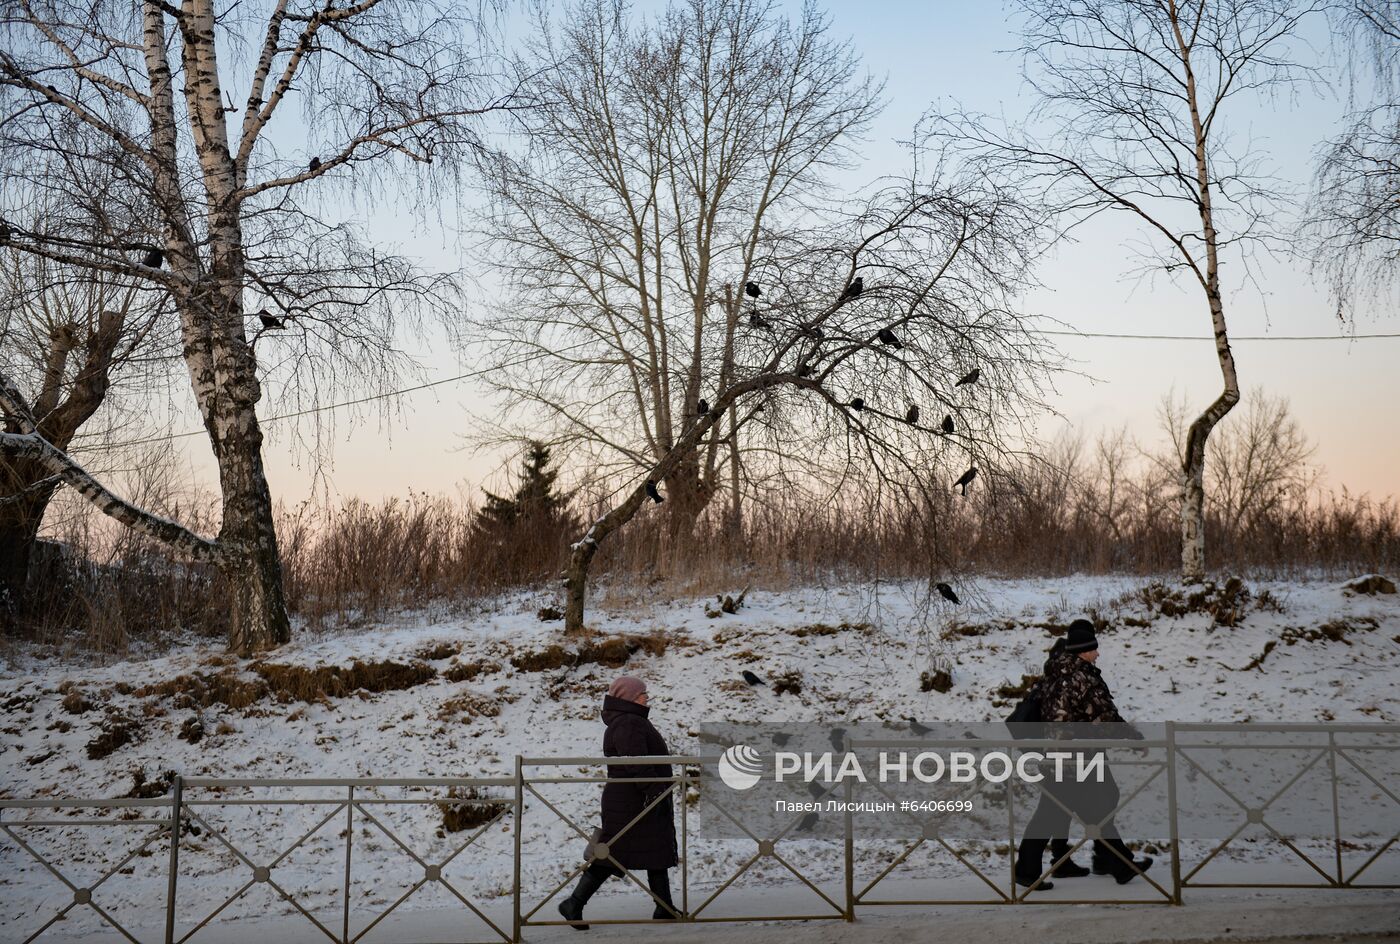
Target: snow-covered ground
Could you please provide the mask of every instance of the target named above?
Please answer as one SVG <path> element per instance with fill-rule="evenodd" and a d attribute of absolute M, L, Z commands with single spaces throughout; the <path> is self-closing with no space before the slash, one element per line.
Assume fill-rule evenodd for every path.
<path fill-rule="evenodd" d="M 1054 629 L 1087 612 L 1106 620 L 1099 663 L 1125 716 L 1142 721 L 1400 721 L 1400 595 L 1356 595 L 1334 582 L 1251 582 L 1249 599 L 1234 601 L 1238 626 L 1216 626 L 1207 612 L 1167 617 L 1137 593 L 1150 582 L 1133 576 L 979 581 L 959 608 L 930 602 L 926 588 L 915 584 L 839 585 L 750 593 L 739 613 L 714 616 L 715 598 L 651 602 L 644 593 L 618 594 L 591 615 L 600 637 L 634 633 L 649 640 L 625 659 L 625 671 L 648 680 L 654 719 L 676 753 L 713 753 L 694 736 L 701 721 L 803 721 L 977 721 L 1004 718 L 1012 698 L 997 690 L 1039 669 Z M 592 756 L 600 750 L 599 698 L 620 668 L 594 662 L 556 665 L 561 623 L 537 619 L 544 598 L 519 593 L 465 618 L 406 616 L 385 625 L 308 633 L 254 665 L 234 661 L 213 647 L 191 644 L 157 657 L 101 665 L 61 660 L 40 650 L 20 649 L 0 669 L 0 797 L 119 797 L 173 769 L 189 777 L 488 777 L 513 775 L 516 756 Z M 315 917 L 339 934 L 345 861 L 343 811 L 282 860 L 276 856 L 336 808 L 332 805 L 195 807 L 254 864 L 276 862 L 272 878 Z M 423 878 L 423 867 L 363 816 L 354 825 L 351 934 Z M 0 940 L 22 939 L 74 896 L 6 836 L 0 834 Z M 26 840 L 83 888 L 140 843 L 147 828 L 131 821 L 125 828 L 19 827 Z M 441 871 L 444 878 L 508 932 L 513 832 L 500 821 Z M 246 883 L 250 872 L 210 831 L 182 839 L 181 926 L 185 929 Z M 527 910 L 543 900 L 576 864 L 581 844 L 542 802 L 528 796 L 521 874 Z M 93 895 L 119 920 L 156 928 L 164 901 L 166 844 L 159 838 Z M 348 667 L 357 662 L 426 663 L 381 693 L 345 692 L 305 702 L 307 677 L 269 666 Z M 384 804 L 374 814 L 426 863 L 438 863 L 476 831 L 443 832 L 443 815 L 434 806 Z M 750 851 L 694 838 L 689 863 L 692 908 L 746 860 Z M 739 908 L 747 894 L 771 908 L 776 890 L 808 891 L 808 914 L 825 905 L 777 862 L 763 861 L 726 891 Z M 783 854 L 839 901 L 840 844 L 795 840 Z M 471 915 L 432 881 L 408 898 L 367 940 L 384 939 L 401 915 Z M 583 825 L 591 822 L 597 785 L 543 784 L 540 794 Z M 920 852 L 890 882 L 954 879 L 965 872 L 952 857 Z M 268 918 L 293 909 L 260 883 L 217 918 Z M 258 798 L 336 800 L 343 790 L 306 787 L 263 789 Z M 798 680 L 800 692 L 780 694 L 739 679 L 741 670 Z M 643 893 L 615 881 L 598 899 L 598 908 L 621 907 Z M 968 853 L 990 872 L 1006 873 L 1006 851 L 989 846 Z M 98 926 L 91 908 L 79 907 L 60 926 L 68 936 Z M 442 790 L 363 790 L 361 798 L 424 799 Z M 858 849 L 858 872 L 871 879 L 889 850 Z M 254 796 L 246 790 L 191 790 L 188 799 L 211 801 Z M 952 689 L 922 691 L 923 674 L 950 669 Z M 1333 896 L 1370 895 L 1394 911 L 1394 893 L 1332 892 Z M 77 816 L 7 809 L 4 819 Z M 1244 843 L 1238 855 L 1263 859 L 1277 853 Z M 484 788 L 484 797 L 509 795 L 503 788 Z"/>

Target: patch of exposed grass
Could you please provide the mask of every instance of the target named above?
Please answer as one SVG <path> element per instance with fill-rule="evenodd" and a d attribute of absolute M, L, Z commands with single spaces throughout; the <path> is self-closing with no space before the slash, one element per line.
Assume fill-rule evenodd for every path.
<path fill-rule="evenodd" d="M 137 739 L 141 732 L 141 726 L 138 721 L 116 713 L 110 713 L 101 722 L 98 733 L 87 745 L 86 750 L 89 759 L 98 760 L 109 756 L 121 747 Z"/>

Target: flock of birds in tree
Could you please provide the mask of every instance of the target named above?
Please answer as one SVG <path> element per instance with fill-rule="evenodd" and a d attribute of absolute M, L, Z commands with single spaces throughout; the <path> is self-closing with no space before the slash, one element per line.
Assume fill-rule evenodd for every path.
<path fill-rule="evenodd" d="M 875 338 L 882 345 L 898 350 L 905 346 L 891 327 L 880 327 Z M 801 325 L 798 332 L 800 337 L 819 344 L 826 336 L 819 325 Z M 842 301 L 860 297 L 864 290 L 864 278 L 858 275 L 846 287 L 841 296 Z M 954 487 L 959 489 L 964 497 L 967 493 L 967 486 L 978 476 L 978 469 L 973 465 L 954 482 Z M 975 385 L 981 378 L 980 368 L 974 367 L 956 382 L 954 388 Z M 763 296 L 762 286 L 750 279 L 743 284 L 746 297 L 756 300 Z M 749 314 L 748 323 L 752 328 L 767 329 L 770 324 L 754 307 Z M 943 419 L 935 432 L 940 435 L 949 435 L 955 432 L 957 426 L 949 413 Z M 916 427 L 922 414 L 918 404 L 911 404 L 905 414 L 905 423 Z M 645 494 L 658 504 L 664 501 L 654 480 L 648 479 L 645 484 Z M 810 376 L 815 370 L 805 357 L 800 357 L 797 372 L 799 377 Z M 862 412 L 868 407 L 865 398 L 856 395 L 847 404 L 853 411 Z M 707 398 L 699 398 L 695 414 L 702 418 L 711 413 Z M 944 597 L 956 602 L 950 587 Z M 939 583 L 940 592 L 948 585 Z"/>
<path fill-rule="evenodd" d="M 892 328 L 887 326 L 877 330 L 876 339 L 881 345 L 896 350 L 903 349 L 904 345 Z M 826 336 L 819 325 L 801 325 L 798 336 L 819 344 Z M 846 287 L 841 296 L 842 301 L 859 297 L 865 289 L 863 277 L 857 276 Z M 952 586 L 945 582 L 939 582 L 934 585 L 941 598 L 957 606 L 961 602 Z M 967 486 L 978 476 L 978 469 L 972 465 L 954 483 L 964 497 L 967 493 Z M 981 379 L 980 368 L 974 367 L 956 382 L 955 387 L 972 386 Z M 770 324 L 754 307 L 750 312 L 747 323 L 753 328 L 767 330 Z M 645 493 L 656 505 L 665 501 L 653 479 L 645 481 Z M 749 299 L 757 300 L 763 296 L 761 285 L 749 279 L 744 285 L 744 293 Z M 943 419 L 935 432 L 946 436 L 955 432 L 957 426 L 949 413 Z M 922 413 L 918 404 L 911 404 L 904 417 L 906 423 L 916 427 Z M 697 417 L 703 418 L 711 413 L 709 401 L 700 397 L 696 407 Z M 848 403 L 849 408 L 861 413 L 868 407 L 863 397 L 855 396 Z M 798 377 L 808 377 L 815 369 L 803 358 L 799 358 Z M 742 675 L 745 682 L 752 686 L 764 684 L 754 672 L 743 670 Z"/>

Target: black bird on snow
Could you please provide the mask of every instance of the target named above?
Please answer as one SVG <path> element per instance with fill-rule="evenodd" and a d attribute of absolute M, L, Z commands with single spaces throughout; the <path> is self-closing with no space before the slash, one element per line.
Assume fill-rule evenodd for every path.
<path fill-rule="evenodd" d="M 818 821 L 819 817 L 817 813 L 813 811 L 804 815 L 797 826 L 795 827 L 795 831 L 800 832 L 810 831 L 815 826 Z"/>
<path fill-rule="evenodd" d="M 950 585 L 943 582 L 936 583 L 936 588 L 942 598 L 956 605 L 960 604 L 960 600 Z"/>
<path fill-rule="evenodd" d="M 831 730 L 829 734 L 829 740 L 835 750 L 844 750 L 845 746 L 845 737 L 847 733 L 846 729 L 840 727 L 836 727 Z"/>
<path fill-rule="evenodd" d="M 974 384 L 980 379 L 980 369 L 975 367 L 961 378 L 955 385 L 955 387 Z"/>
<path fill-rule="evenodd" d="M 863 411 L 865 408 L 865 401 L 860 397 L 855 397 L 850 401 L 849 406 L 856 411 Z"/>
<path fill-rule="evenodd" d="M 762 293 L 760 286 L 756 283 L 752 281 L 747 281 L 745 284 L 745 293 L 748 297 L 756 299 L 760 297 Z"/>
<path fill-rule="evenodd" d="M 754 328 L 763 329 L 768 327 L 766 320 L 756 312 L 752 312 L 749 316 L 749 325 Z"/>
<path fill-rule="evenodd" d="M 150 268 L 158 269 L 162 267 L 164 259 L 163 251 L 158 248 L 152 248 L 147 252 L 143 258 L 143 265 Z"/>
<path fill-rule="evenodd" d="M 320 158 L 313 156 L 310 161 L 308 166 L 310 171 L 313 172 L 318 171 L 322 165 Z"/>
<path fill-rule="evenodd" d="M 955 429 L 955 425 L 951 415 L 945 415 L 941 425 L 942 430 L 945 434 L 949 434 L 953 433 Z"/>
<path fill-rule="evenodd" d="M 699 398 L 697 405 L 697 414 L 702 417 L 708 414 L 710 410 L 708 402 L 705 398 Z"/>
<path fill-rule="evenodd" d="M 961 487 L 962 494 L 966 496 L 966 491 L 967 485 L 973 481 L 979 472 L 976 467 L 971 467 L 954 483 L 955 487 Z"/>
<path fill-rule="evenodd" d="M 743 670 L 741 674 L 744 681 L 751 686 L 759 686 L 763 684 L 762 679 L 750 670 Z"/>
<path fill-rule="evenodd" d="M 863 277 L 858 276 L 846 287 L 841 298 L 856 298 L 860 296 L 863 291 L 864 286 Z"/>
<path fill-rule="evenodd" d="M 779 732 L 772 735 L 771 739 L 774 744 L 779 747 L 785 746 L 791 739 L 791 734 L 784 732 Z"/>
<path fill-rule="evenodd" d="M 921 736 L 931 733 L 933 729 L 920 723 L 913 719 L 909 719 L 908 726 L 909 730 L 916 735 Z"/>
<path fill-rule="evenodd" d="M 268 329 L 285 329 L 285 318 L 281 318 L 271 315 L 265 308 L 257 313 L 263 328 Z"/>
<path fill-rule="evenodd" d="M 645 487 L 645 494 L 652 499 L 654 503 L 660 504 L 665 500 L 658 491 L 655 482 L 651 480 L 647 480 Z"/>
<path fill-rule="evenodd" d="M 912 425 L 917 423 L 920 417 L 920 408 L 916 405 L 911 405 L 906 414 L 906 422 Z"/>
<path fill-rule="evenodd" d="M 898 349 L 902 348 L 902 344 L 892 330 L 888 327 L 879 329 L 877 336 L 879 341 L 883 344 Z"/>

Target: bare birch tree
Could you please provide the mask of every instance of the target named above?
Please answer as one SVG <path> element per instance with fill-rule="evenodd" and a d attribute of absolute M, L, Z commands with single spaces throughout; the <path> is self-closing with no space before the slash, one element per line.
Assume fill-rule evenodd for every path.
<path fill-rule="evenodd" d="M 1338 36 L 1348 49 L 1352 73 L 1345 132 L 1325 144 L 1318 163 L 1308 222 L 1318 266 L 1330 284 L 1340 318 L 1349 317 L 1358 302 L 1382 301 L 1382 310 L 1394 310 L 1400 282 L 1400 0 L 1346 0 L 1338 5 Z"/>
<path fill-rule="evenodd" d="M 920 490 L 946 489 L 974 464 L 987 469 L 1023 431 L 1048 366 L 1040 342 L 1022 329 L 1015 305 L 1042 229 L 1036 212 L 975 177 L 961 176 L 934 156 L 915 178 L 885 182 L 855 201 L 831 187 L 829 172 L 846 162 L 875 105 L 876 88 L 862 78 L 847 46 L 828 38 L 825 21 L 808 7 L 796 22 L 778 18 L 769 3 L 735 0 L 679 2 L 652 24 L 634 21 L 620 2 L 589 0 L 572 9 L 565 28 L 550 30 L 519 66 L 538 108 L 522 116 L 524 148 L 489 155 L 482 166 L 493 200 L 487 224 L 513 292 L 498 317 L 483 326 L 511 416 L 583 449 L 615 489 L 572 552 L 566 575 L 566 632 L 583 629 L 588 572 L 600 545 L 649 506 L 665 511 L 671 540 L 682 543 L 709 500 L 726 486 L 735 492 L 728 514 L 737 525 L 739 482 L 774 492 L 809 475 L 830 483 L 883 480 Z"/>
<path fill-rule="evenodd" d="M 0 379 L 0 403 L 12 428 L 0 442 L 9 455 L 38 463 L 120 520 L 190 556 L 218 563 L 232 591 L 230 649 L 246 653 L 280 644 L 290 633 L 257 412 L 269 364 L 285 369 L 284 388 L 316 395 L 316 383 L 378 378 L 395 367 L 393 317 L 416 304 L 444 304 L 444 282 L 359 239 L 321 187 L 385 184 L 372 176 L 381 167 L 427 167 L 416 182 L 451 181 L 452 167 L 476 142 L 477 117 L 487 108 L 477 26 L 453 3 L 360 0 L 350 3 L 278 0 L 218 7 L 213 0 L 5 0 L 0 10 L 0 121 L 6 128 L 0 167 L 6 181 L 27 180 L 40 159 L 82 158 L 123 174 L 140 201 L 137 226 L 100 228 L 95 238 L 32 231 L 4 219 L 0 237 L 11 246 L 54 262 L 144 282 L 168 295 L 176 312 L 190 383 L 219 469 L 223 519 L 216 539 L 203 538 L 114 497 L 43 435 L 34 410 L 11 379 Z"/>
<path fill-rule="evenodd" d="M 1233 260 L 1243 280 L 1251 252 L 1281 243 L 1287 232 L 1276 218 L 1282 188 L 1260 171 L 1261 157 L 1234 136 L 1230 117 L 1241 99 L 1285 92 L 1292 84 L 1312 80 L 1311 71 L 1292 58 L 1292 45 L 1302 20 L 1323 8 L 1321 3 L 1291 0 L 1017 0 L 1024 17 L 1023 55 L 1027 80 L 1038 100 L 1030 117 L 1033 133 L 1003 131 L 978 118 L 959 119 L 947 133 L 974 141 L 991 167 L 1060 210 L 1065 232 L 1111 210 L 1135 218 L 1148 242 L 1144 268 L 1185 278 L 1199 293 L 1202 319 L 1209 317 L 1223 388 L 1189 426 L 1180 468 L 1182 577 L 1189 583 L 1202 580 L 1206 569 L 1204 474 L 1210 433 L 1240 399 L 1240 385 L 1229 337 L 1222 269 Z"/>

